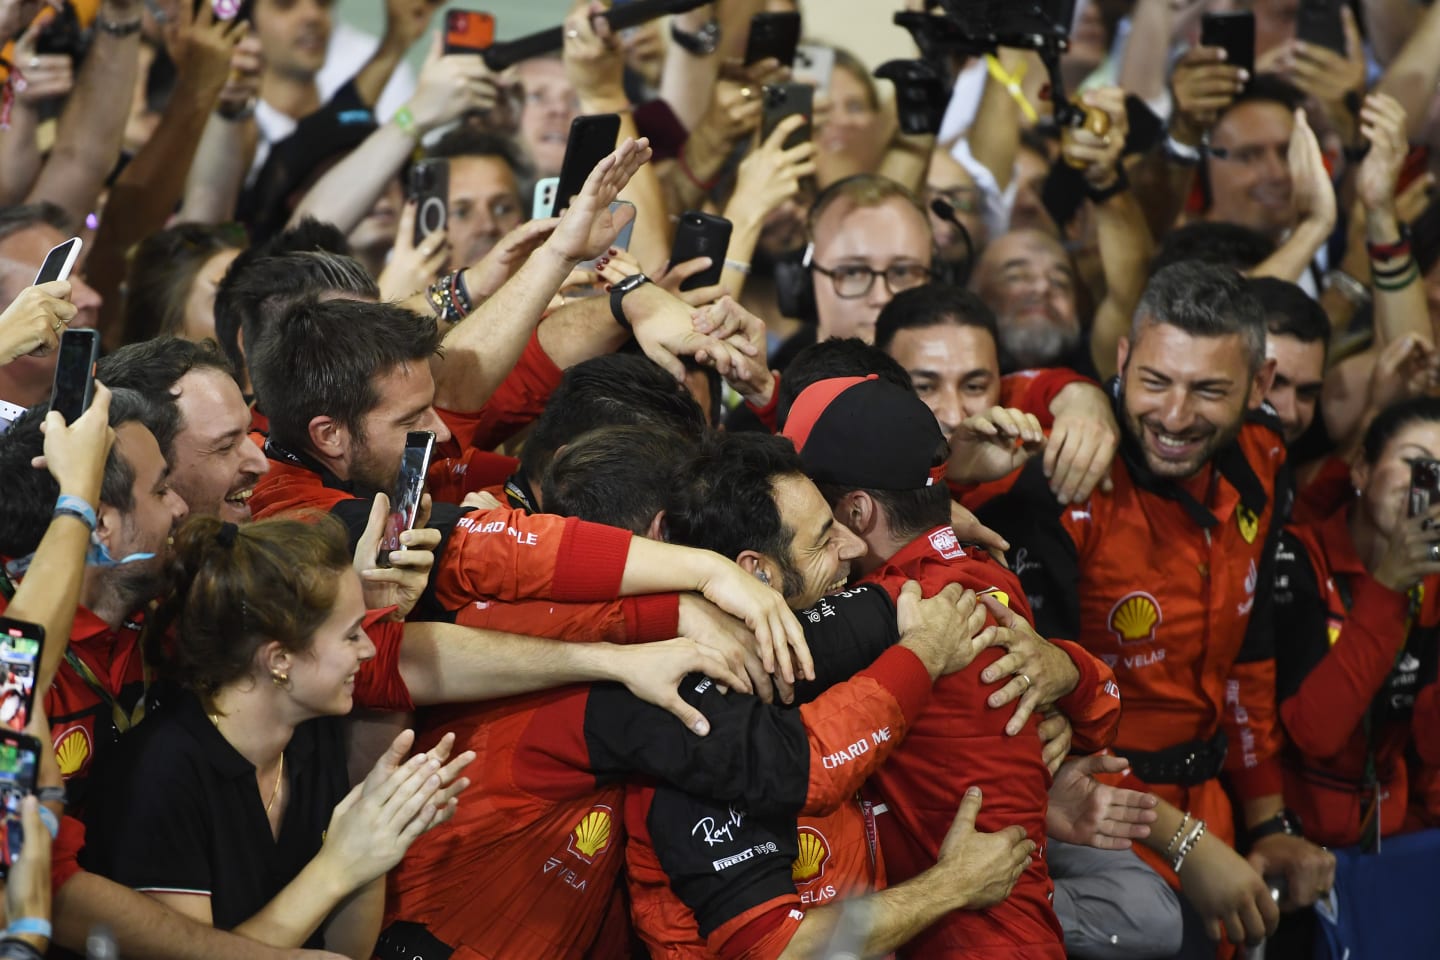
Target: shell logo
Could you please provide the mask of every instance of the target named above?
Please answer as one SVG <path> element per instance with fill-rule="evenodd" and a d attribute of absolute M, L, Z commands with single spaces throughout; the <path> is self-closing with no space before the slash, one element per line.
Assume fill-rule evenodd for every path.
<path fill-rule="evenodd" d="M 1163 621 L 1158 602 L 1153 596 L 1145 592 L 1136 591 L 1124 596 L 1115 604 L 1109 616 L 1108 623 L 1121 645 L 1154 640 L 1156 627 Z"/>
<path fill-rule="evenodd" d="M 59 734 L 54 741 L 57 761 L 63 778 L 68 778 L 78 773 L 84 769 L 92 753 L 90 737 L 84 726 L 75 726 Z"/>
<path fill-rule="evenodd" d="M 792 865 L 792 879 L 797 883 L 803 883 L 820 878 L 830 857 L 830 849 L 827 839 L 817 830 L 806 825 L 798 828 L 798 855 Z"/>
<path fill-rule="evenodd" d="M 585 815 L 571 833 L 568 846 L 570 852 L 586 863 L 593 863 L 594 859 L 608 847 L 611 837 L 613 812 L 609 806 L 598 805 Z"/>

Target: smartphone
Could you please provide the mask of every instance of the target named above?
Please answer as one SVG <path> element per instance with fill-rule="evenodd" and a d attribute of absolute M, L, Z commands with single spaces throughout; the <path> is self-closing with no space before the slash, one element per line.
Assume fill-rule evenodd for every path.
<path fill-rule="evenodd" d="M 432 431 L 410 431 L 407 435 L 398 479 L 390 501 L 391 508 L 377 558 L 378 565 L 389 566 L 389 553 L 402 548 L 400 535 L 414 526 L 433 450 L 435 435 Z"/>
<path fill-rule="evenodd" d="M 772 134 L 781 121 L 795 113 L 805 117 L 806 122 L 788 136 L 783 143 L 783 149 L 788 149 L 812 139 L 812 125 L 814 88 L 805 83 L 791 83 L 767 85 L 762 88 L 763 111 L 760 137 L 762 143 Z"/>
<path fill-rule="evenodd" d="M 809 84 L 822 93 L 828 93 L 836 59 L 835 49 L 819 44 L 799 44 L 796 49 L 792 73 L 794 81 Z"/>
<path fill-rule="evenodd" d="M 1297 17 L 1297 39 L 1306 43 L 1327 48 L 1341 55 L 1345 55 L 1345 36 L 1341 12 L 1342 0 L 1301 0 Z"/>
<path fill-rule="evenodd" d="M 58 244 L 48 252 L 33 282 L 37 285 L 58 280 L 67 280 L 83 245 L 81 238 L 75 237 Z"/>
<path fill-rule="evenodd" d="M 494 16 L 486 12 L 462 9 L 451 9 L 446 12 L 443 54 L 478 54 L 489 48 L 494 43 L 495 23 Z"/>
<path fill-rule="evenodd" d="M 25 796 L 35 793 L 39 761 L 40 744 L 35 738 L 0 728 L 0 817 L 3 821 L 4 842 L 0 844 L 0 875 L 8 875 L 8 871 L 20 855 L 24 840 L 21 822 L 21 802 Z"/>
<path fill-rule="evenodd" d="M 629 250 L 635 222 L 633 215 L 630 220 L 621 230 L 611 245 L 612 249 Z M 634 205 L 627 201 L 617 200 L 609 203 L 609 208 L 612 215 L 617 214 L 626 207 L 634 209 Z M 578 268 L 584 270 L 595 270 L 598 258 L 579 263 Z"/>
<path fill-rule="evenodd" d="M 752 16 L 744 57 L 744 64 L 749 65 L 768 58 L 777 59 L 782 66 L 793 66 L 802 28 L 800 14 L 796 12 L 761 12 Z"/>
<path fill-rule="evenodd" d="M 1253 75 L 1255 51 L 1255 17 L 1251 11 L 1209 13 L 1202 15 L 1201 36 L 1201 45 L 1211 47 L 1220 47 L 1226 50 L 1228 64 L 1240 67 Z"/>
<path fill-rule="evenodd" d="M 61 336 L 53 382 L 50 409 L 58 411 L 63 415 L 67 424 L 73 424 L 88 408 L 93 398 L 95 367 L 99 357 L 100 339 L 98 331 L 86 328 L 66 329 Z"/>
<path fill-rule="evenodd" d="M 418 161 L 411 169 L 409 181 L 409 196 L 417 205 L 413 236 L 413 243 L 418 246 L 429 234 L 444 230 L 447 224 L 448 210 L 448 161 L 440 159 Z"/>
<path fill-rule="evenodd" d="M 568 207 L 570 200 L 581 191 L 588 176 L 603 159 L 615 150 L 620 127 L 620 118 L 616 113 L 578 116 L 572 121 L 557 186 L 552 216 Z"/>
<path fill-rule="evenodd" d="M 30 721 L 34 702 L 35 683 L 45 632 L 42 625 L 0 616 L 0 725 L 16 732 L 22 732 Z"/>
<path fill-rule="evenodd" d="M 539 180 L 536 184 L 532 204 L 532 219 L 543 219 L 552 215 L 559 182 L 559 177 L 550 177 Z"/>
<path fill-rule="evenodd" d="M 1408 508 L 1408 516 L 1412 518 L 1428 512 L 1433 505 L 1440 504 L 1440 460 L 1418 458 L 1411 460 L 1411 479 Z"/>
<path fill-rule="evenodd" d="M 711 257 L 712 263 L 709 268 L 690 277 L 681 284 L 680 290 L 690 290 L 719 283 L 723 267 L 723 262 L 727 252 L 733 224 L 725 218 L 695 211 L 687 211 L 680 216 L 673 243 L 670 259 L 672 266 L 702 256 Z"/>

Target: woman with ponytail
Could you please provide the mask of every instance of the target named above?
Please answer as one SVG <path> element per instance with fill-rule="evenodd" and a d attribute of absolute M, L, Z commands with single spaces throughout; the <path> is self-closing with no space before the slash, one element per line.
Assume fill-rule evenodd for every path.
<path fill-rule="evenodd" d="M 104 801 L 91 810 L 89 866 L 191 917 L 277 947 L 324 947 L 359 959 L 371 956 L 384 899 L 384 876 L 417 836 L 452 816 L 455 795 L 469 783 L 457 774 L 475 755 L 466 752 L 446 765 L 453 739 L 447 736 L 433 751 L 404 760 L 414 736 L 406 730 L 358 787 L 348 789 L 343 719 L 352 707 L 359 668 L 377 652 L 365 629 L 401 629 L 401 624 L 376 625 L 366 610 L 343 530 L 336 521 L 269 520 L 240 527 L 210 517 L 195 517 L 176 534 L 165 600 L 147 627 L 146 650 L 172 688 L 152 717 L 123 739 L 99 786 Z"/>

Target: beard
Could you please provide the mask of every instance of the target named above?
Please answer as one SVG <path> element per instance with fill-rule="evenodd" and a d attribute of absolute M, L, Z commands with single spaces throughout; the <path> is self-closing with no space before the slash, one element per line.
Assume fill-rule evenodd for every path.
<path fill-rule="evenodd" d="M 1079 331 L 1069 331 L 1049 322 L 1033 322 L 1021 324 L 1001 322 L 998 330 L 1000 351 L 1006 360 L 1005 369 L 1011 371 L 1059 365 L 1079 344 L 1080 336 Z"/>

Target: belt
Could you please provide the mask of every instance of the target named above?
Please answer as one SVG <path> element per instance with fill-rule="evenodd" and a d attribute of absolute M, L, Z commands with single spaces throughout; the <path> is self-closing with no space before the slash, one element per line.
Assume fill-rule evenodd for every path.
<path fill-rule="evenodd" d="M 432 935 L 424 924 L 408 921 L 395 921 L 380 934 L 373 953 L 376 960 L 449 960 L 455 949 L 445 944 Z"/>
<path fill-rule="evenodd" d="M 1152 752 L 1133 750 L 1115 751 L 1127 758 L 1135 775 L 1146 783 L 1194 786 L 1215 778 L 1221 773 L 1227 753 L 1228 743 L 1223 729 L 1218 729 L 1209 740 L 1193 740 Z"/>

